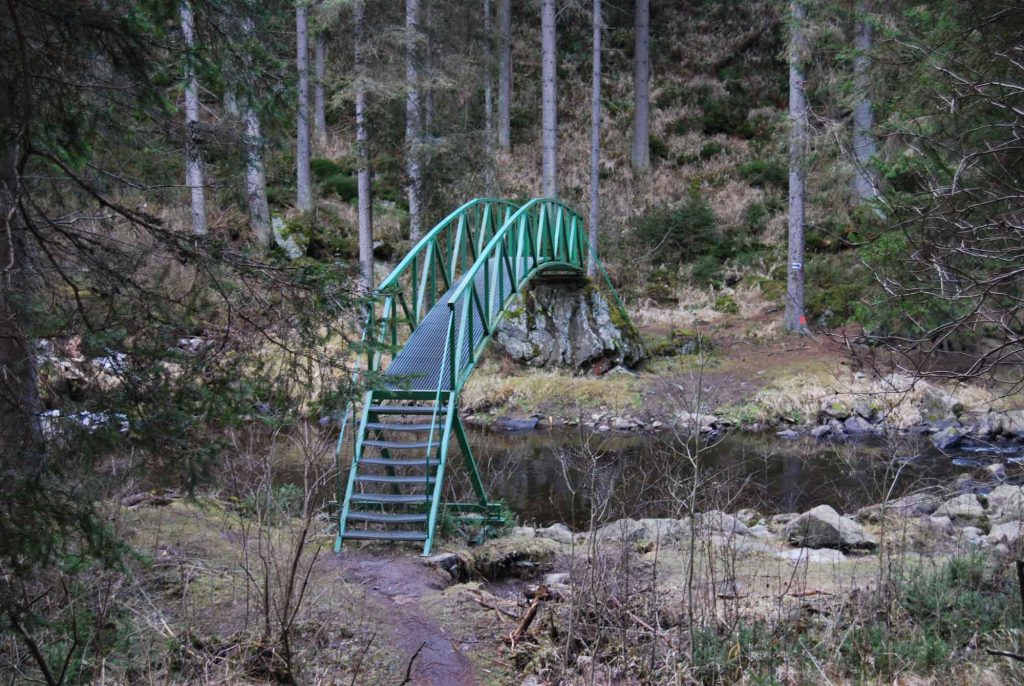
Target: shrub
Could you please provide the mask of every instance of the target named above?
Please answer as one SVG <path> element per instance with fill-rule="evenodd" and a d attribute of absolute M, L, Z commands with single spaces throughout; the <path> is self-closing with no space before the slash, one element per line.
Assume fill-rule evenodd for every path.
<path fill-rule="evenodd" d="M 852 253 L 831 255 L 811 255 L 807 257 L 806 267 L 806 295 L 805 304 L 807 316 L 818 321 L 823 327 L 842 323 L 854 316 L 856 305 L 865 299 L 873 282 L 870 274 Z"/>
<path fill-rule="evenodd" d="M 718 229 L 717 219 L 707 202 L 696 193 L 692 193 L 683 204 L 675 208 L 663 208 L 644 215 L 637 223 L 635 231 L 639 242 L 651 251 L 653 260 L 657 262 L 685 262 L 707 254 L 718 255 L 722 248 L 722 237 Z"/>
<path fill-rule="evenodd" d="M 768 209 L 764 203 L 755 201 L 745 207 L 742 223 L 742 227 L 745 233 L 751 236 L 761 234 L 765 230 L 769 216 Z"/>
<path fill-rule="evenodd" d="M 704 160 L 707 160 L 720 154 L 725 151 L 725 146 L 717 142 L 712 141 L 702 146 L 699 152 L 699 157 Z"/>
<path fill-rule="evenodd" d="M 714 310 L 727 314 L 739 314 L 739 307 L 732 295 L 726 294 L 721 294 L 716 299 L 714 305 Z"/>
<path fill-rule="evenodd" d="M 649 149 L 652 157 L 660 159 L 668 159 L 670 153 L 668 145 L 664 140 L 653 134 L 649 136 Z"/>
<path fill-rule="evenodd" d="M 761 188 L 773 187 L 784 189 L 788 188 L 788 169 L 778 161 L 771 160 L 755 159 L 740 165 L 737 170 L 739 177 L 753 186 Z"/>
<path fill-rule="evenodd" d="M 703 115 L 702 126 L 704 133 L 708 135 L 723 134 L 731 135 L 737 132 L 746 120 L 748 110 L 734 98 L 706 100 L 703 105 Z"/>
<path fill-rule="evenodd" d="M 702 286 L 713 285 L 719 285 L 723 282 L 722 263 L 720 259 L 713 255 L 704 255 L 697 259 L 693 264 L 691 268 L 691 276 L 695 283 Z"/>
<path fill-rule="evenodd" d="M 327 194 L 334 194 L 340 197 L 343 201 L 348 202 L 358 198 L 358 186 L 356 177 L 342 173 L 327 177 L 319 185 L 322 193 Z"/>

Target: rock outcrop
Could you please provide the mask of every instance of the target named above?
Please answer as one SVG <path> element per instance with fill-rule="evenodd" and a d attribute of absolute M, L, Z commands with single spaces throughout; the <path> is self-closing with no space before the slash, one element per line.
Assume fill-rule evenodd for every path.
<path fill-rule="evenodd" d="M 645 358 L 646 354 L 637 332 L 589 281 L 573 280 L 538 284 L 514 299 L 495 337 L 497 344 L 513 359 L 535 367 L 560 367 L 583 371 L 603 372 L 617 366 L 633 368 Z"/>

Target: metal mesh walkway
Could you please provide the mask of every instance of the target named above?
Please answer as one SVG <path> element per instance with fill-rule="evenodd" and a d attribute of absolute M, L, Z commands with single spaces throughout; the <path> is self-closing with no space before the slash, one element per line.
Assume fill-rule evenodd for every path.
<path fill-rule="evenodd" d="M 425 316 L 385 371 L 385 376 L 395 380 L 386 382 L 386 387 L 391 390 L 436 391 L 441 380 L 440 390 L 451 390 L 451 363 L 446 354 L 449 317 L 448 299 L 463 282 L 464 277 L 458 280 L 437 302 Z M 504 299 L 510 296 L 515 289 L 512 275 L 506 270 L 499 270 L 505 284 L 491 283 L 489 289 L 485 288 L 485 278 L 495 279 L 494 260 L 489 260 L 486 267 L 476 272 L 473 287 L 467 290 L 454 306 L 454 332 L 460 331 L 463 314 L 463 298 L 469 298 L 474 290 L 480 299 L 481 308 L 485 292 L 490 291 L 492 299 L 491 312 L 500 310 Z M 486 334 L 479 308 L 472 306 L 472 341 L 469 326 L 466 331 L 462 357 L 458 363 L 457 369 L 462 370 L 472 359 L 472 352 Z M 535 261 L 531 256 L 518 259 L 522 270 L 529 271 Z"/>

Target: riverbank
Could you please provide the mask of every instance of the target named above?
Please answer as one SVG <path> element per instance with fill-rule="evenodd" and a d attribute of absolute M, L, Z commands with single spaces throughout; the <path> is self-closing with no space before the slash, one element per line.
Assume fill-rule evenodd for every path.
<path fill-rule="evenodd" d="M 440 540 L 436 555 L 423 560 L 412 547 L 376 544 L 350 545 L 341 556 L 333 554 L 330 519 L 314 518 L 311 532 L 300 540 L 304 519 L 286 515 L 260 520 L 245 503 L 212 499 L 149 498 L 112 510 L 136 553 L 112 588 L 123 611 L 113 620 L 135 655 L 148 655 L 144 661 L 111 662 L 110 675 L 172 674 L 241 683 L 266 683 L 282 660 L 278 637 L 282 609 L 288 614 L 290 648 L 297 677 L 307 683 L 522 684 L 642 682 L 844 683 L 861 682 L 1018 684 L 1022 673 L 1014 661 L 985 653 L 986 649 L 1021 652 L 1019 597 L 1012 569 L 1024 515 L 1024 489 L 1002 485 L 983 498 L 918 494 L 843 515 L 824 505 L 802 513 L 702 512 L 675 518 L 617 520 L 592 530 L 574 531 L 563 525 L 517 529 L 470 548 L 461 537 Z M 289 567 L 297 558 L 301 593 L 289 612 L 285 602 Z"/>
<path fill-rule="evenodd" d="M 598 432 L 671 432 L 688 434 L 733 431 L 779 434 L 788 439 L 806 434 L 822 440 L 848 440 L 871 435 L 914 434 L 934 436 L 934 443 L 943 450 L 967 438 L 997 441 L 1024 439 L 1024 395 L 988 383 L 957 383 L 911 376 L 878 359 L 873 352 L 836 336 L 797 337 L 781 334 L 766 313 L 753 313 L 750 318 L 723 317 L 700 328 L 666 328 L 662 318 L 648 312 L 637 315 L 646 346 L 653 356 L 636 372 L 617 367 L 599 377 L 562 370 L 539 370 L 518 365 L 494 353 L 478 367 L 462 398 L 467 423 L 515 430 L 579 426 Z"/>

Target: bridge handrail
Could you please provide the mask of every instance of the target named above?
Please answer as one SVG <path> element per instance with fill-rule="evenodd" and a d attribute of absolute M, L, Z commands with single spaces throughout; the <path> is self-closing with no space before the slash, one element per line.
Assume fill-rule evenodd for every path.
<path fill-rule="evenodd" d="M 474 206 L 481 204 L 495 204 L 515 208 L 519 206 L 510 200 L 498 198 L 477 197 L 467 202 L 453 211 L 426 234 L 420 238 L 416 245 L 394 268 L 375 290 L 380 293 L 397 284 L 398 280 L 417 258 L 425 251 L 431 248 L 433 241 L 457 219 Z"/>
<path fill-rule="evenodd" d="M 463 280 L 448 298 L 447 303 L 450 309 L 454 309 L 456 303 L 473 284 L 478 271 L 485 266 L 491 254 L 495 252 L 510 231 L 516 230 L 521 220 L 528 217 L 531 210 L 538 205 L 548 204 L 559 207 L 571 216 L 574 216 L 582 222 L 582 217 L 569 206 L 558 200 L 550 198 L 534 198 L 523 205 L 509 217 L 484 248 L 478 255 L 476 261 L 464 274 Z M 582 260 L 581 264 L 585 267 L 585 262 L 582 258 L 586 252 L 587 241 L 581 241 L 582 249 L 577 257 Z"/>

